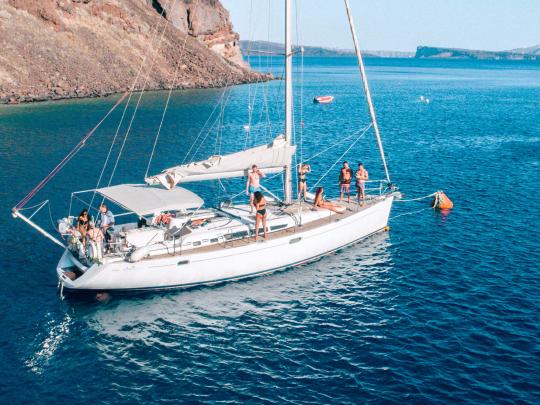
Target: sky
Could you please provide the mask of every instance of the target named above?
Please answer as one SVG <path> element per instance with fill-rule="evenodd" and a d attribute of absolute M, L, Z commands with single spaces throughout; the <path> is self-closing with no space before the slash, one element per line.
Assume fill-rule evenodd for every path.
<path fill-rule="evenodd" d="M 487 50 L 501 50 L 540 45 L 540 0 L 349 0 L 362 49 L 375 50 L 413 51 L 420 45 Z M 340 48 L 352 48 L 343 0 L 292 0 L 297 15 L 293 17 L 293 32 L 297 34 L 294 43 L 309 45 Z M 241 39 L 283 42 L 283 29 L 284 0 L 220 0 L 229 11 L 234 28 L 240 35 Z"/>

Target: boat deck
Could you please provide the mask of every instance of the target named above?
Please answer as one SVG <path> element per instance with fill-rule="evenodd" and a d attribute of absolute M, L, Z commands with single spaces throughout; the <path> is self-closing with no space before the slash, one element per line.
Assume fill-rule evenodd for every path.
<path fill-rule="evenodd" d="M 297 233 L 302 233 L 332 222 L 336 222 L 344 218 L 351 216 L 374 205 L 377 200 L 373 195 L 366 203 L 365 207 L 359 206 L 355 200 L 348 203 L 343 201 L 329 200 L 346 207 L 346 211 L 342 213 L 332 213 L 327 217 L 315 220 L 299 226 L 298 225 L 281 230 L 267 233 L 267 239 L 262 238 L 262 229 L 259 233 L 259 238 L 256 242 L 254 236 L 239 239 L 226 241 L 221 243 L 207 246 L 198 247 L 183 251 L 179 248 L 176 252 L 172 253 L 152 256 L 142 260 L 152 260 L 159 257 L 190 255 L 205 253 L 244 246 L 256 243 L 265 243 L 262 241 L 277 239 L 289 235 L 293 235 Z M 296 202 L 285 209 L 280 210 L 283 212 L 298 217 L 300 207 L 298 202 Z M 314 209 L 313 205 L 309 203 L 301 203 L 302 212 L 308 212 Z M 326 210 L 323 208 L 317 208 L 317 210 Z"/>

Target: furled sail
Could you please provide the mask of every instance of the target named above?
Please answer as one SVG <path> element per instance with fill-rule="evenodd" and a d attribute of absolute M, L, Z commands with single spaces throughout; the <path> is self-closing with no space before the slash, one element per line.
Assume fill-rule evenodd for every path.
<path fill-rule="evenodd" d="M 246 176 L 252 165 L 256 164 L 260 170 L 266 173 L 276 173 L 282 171 L 284 167 L 291 164 L 292 155 L 295 153 L 296 147 L 288 144 L 283 135 L 279 135 L 271 143 L 242 151 L 222 156 L 212 156 L 205 160 L 173 167 L 165 170 L 159 174 L 145 178 L 146 183 L 151 185 L 160 184 L 169 189 L 180 183 Z"/>

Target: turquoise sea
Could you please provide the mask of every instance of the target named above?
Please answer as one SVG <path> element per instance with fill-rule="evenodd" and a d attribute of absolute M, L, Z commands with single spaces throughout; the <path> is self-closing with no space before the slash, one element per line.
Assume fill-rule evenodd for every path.
<path fill-rule="evenodd" d="M 443 189 L 456 205 L 447 215 L 430 209 L 428 201 L 394 204 L 390 230 L 314 264 L 242 282 L 185 291 L 130 297 L 113 297 L 107 302 L 59 299 L 54 268 L 62 251 L 9 214 L 12 207 L 45 176 L 112 106 L 118 97 L 9 106 L 0 106 L 0 272 L 0 403 L 171 403 L 175 402 L 324 403 L 540 403 L 540 239 L 538 235 L 540 172 L 540 64 L 532 62 L 494 62 L 398 59 L 367 59 L 368 73 L 392 179 L 409 199 Z M 230 88 L 173 92 L 150 169 L 153 173 L 191 157 L 200 158 L 267 141 L 282 131 L 282 80 Z M 334 144 L 334 148 L 314 160 L 309 183 L 314 184 L 357 138 L 341 141 L 370 122 L 353 58 L 305 58 L 303 70 L 297 60 L 294 73 L 304 77 L 303 86 L 296 84 L 295 137 L 304 160 Z M 50 199 L 52 219 L 67 215 L 71 191 L 94 188 L 121 115 L 119 107 L 73 160 L 28 206 Z M 112 182 L 142 182 L 168 93 L 148 92 L 143 95 Z M 372 131 L 361 138 L 341 160 L 363 161 L 373 178 L 384 177 Z M 241 180 L 193 185 L 209 205 L 242 189 Z M 280 58 L 252 58 L 252 66 L 282 75 Z M 336 167 L 322 181 L 330 195 L 337 193 Z M 133 111 L 130 107 L 112 154 L 116 156 Z M 48 230 L 52 227 L 47 207 L 33 217 Z M 334 94 L 334 104 L 314 105 L 313 96 Z M 249 139 L 242 126 L 251 124 Z M 82 203 L 74 203 L 73 211 L 81 210 Z M 104 170 L 107 181 L 113 164 Z"/>

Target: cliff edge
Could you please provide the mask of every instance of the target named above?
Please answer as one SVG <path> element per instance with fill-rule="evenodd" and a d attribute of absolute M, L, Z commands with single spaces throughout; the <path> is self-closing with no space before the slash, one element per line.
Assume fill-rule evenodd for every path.
<path fill-rule="evenodd" d="M 130 88 L 142 65 L 142 71 L 136 88 L 159 89 L 174 87 L 179 89 L 192 88 L 218 87 L 269 78 L 249 69 L 242 59 L 238 35 L 233 30 L 227 10 L 216 0 L 0 0 L 0 102 L 12 103 L 77 97 L 101 96 L 124 91 Z"/>

